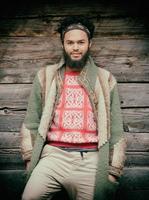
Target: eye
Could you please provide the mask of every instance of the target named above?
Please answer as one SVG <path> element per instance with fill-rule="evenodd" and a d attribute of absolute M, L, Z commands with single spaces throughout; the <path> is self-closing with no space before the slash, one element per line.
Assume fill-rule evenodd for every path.
<path fill-rule="evenodd" d="M 79 41 L 79 42 L 77 43 L 81 45 L 85 43 L 85 41 Z"/>
<path fill-rule="evenodd" d="M 73 42 L 71 41 L 67 41 L 68 46 L 69 45 L 73 45 Z"/>

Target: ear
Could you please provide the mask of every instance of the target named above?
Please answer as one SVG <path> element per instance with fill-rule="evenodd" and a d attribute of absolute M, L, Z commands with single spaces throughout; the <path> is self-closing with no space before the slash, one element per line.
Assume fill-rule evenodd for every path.
<path fill-rule="evenodd" d="M 61 48 L 64 49 L 64 45 L 65 44 L 61 43 Z"/>
<path fill-rule="evenodd" d="M 92 40 L 90 40 L 89 43 L 89 48 L 91 48 L 92 44 Z"/>

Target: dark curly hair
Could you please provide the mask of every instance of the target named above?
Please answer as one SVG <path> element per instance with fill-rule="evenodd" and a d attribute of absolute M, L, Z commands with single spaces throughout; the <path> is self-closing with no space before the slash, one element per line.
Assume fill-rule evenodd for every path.
<path fill-rule="evenodd" d="M 89 39 L 92 39 L 94 32 L 95 27 L 93 23 L 89 20 L 89 18 L 82 16 L 70 16 L 65 18 L 60 22 L 60 23 L 57 30 L 60 34 L 61 39 L 63 42 L 63 30 L 64 32 L 67 28 L 69 26 L 73 24 L 77 24 L 79 23 L 86 27 L 89 31 L 90 32 Z"/>

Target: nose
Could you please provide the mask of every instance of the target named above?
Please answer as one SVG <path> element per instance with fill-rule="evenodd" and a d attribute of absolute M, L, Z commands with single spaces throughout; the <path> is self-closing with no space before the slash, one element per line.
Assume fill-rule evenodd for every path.
<path fill-rule="evenodd" d="M 76 43 L 74 43 L 73 48 L 73 50 L 78 50 L 79 48 L 78 44 Z"/>

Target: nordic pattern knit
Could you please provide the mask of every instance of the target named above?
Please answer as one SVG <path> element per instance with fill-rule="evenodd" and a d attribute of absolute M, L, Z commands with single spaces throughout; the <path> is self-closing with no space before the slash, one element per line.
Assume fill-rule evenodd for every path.
<path fill-rule="evenodd" d="M 65 147 L 86 148 L 97 148 L 98 139 L 95 119 L 88 95 L 84 88 L 80 86 L 77 80 L 78 78 L 79 72 L 66 72 L 65 74 L 64 83 L 61 95 L 59 101 L 59 103 L 56 108 L 55 111 L 50 130 L 49 129 L 47 140 L 48 140 L 50 145 Z"/>

